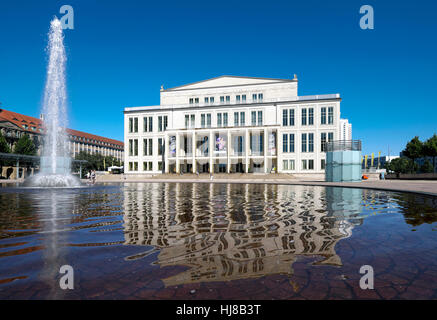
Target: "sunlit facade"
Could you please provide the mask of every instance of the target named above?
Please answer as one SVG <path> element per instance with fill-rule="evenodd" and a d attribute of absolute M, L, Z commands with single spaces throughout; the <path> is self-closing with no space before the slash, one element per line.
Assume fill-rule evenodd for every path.
<path fill-rule="evenodd" d="M 129 107 L 124 109 L 125 145 L 125 174 L 168 173 L 275 173 L 324 173 L 325 165 L 325 142 L 340 139 L 340 94 L 305 96 L 297 96 L 298 81 L 296 77 L 289 79 L 280 79 L 222 76 L 220 77 L 168 89 L 161 88 L 159 106 Z"/>

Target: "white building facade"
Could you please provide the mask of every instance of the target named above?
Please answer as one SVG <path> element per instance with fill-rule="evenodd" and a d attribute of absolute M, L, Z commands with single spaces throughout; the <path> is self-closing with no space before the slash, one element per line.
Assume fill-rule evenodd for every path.
<path fill-rule="evenodd" d="M 279 79 L 226 76 L 211 79 L 168 89 L 161 88 L 159 106 L 128 107 L 124 109 L 125 167 L 126 174 L 187 173 L 274 173 L 324 173 L 325 165 L 325 142 L 340 139 L 340 94 L 306 96 L 298 96 L 298 81 L 295 75 L 294 79 Z"/>
<path fill-rule="evenodd" d="M 352 124 L 349 123 L 348 119 L 340 119 L 340 139 L 338 140 L 352 140 Z"/>

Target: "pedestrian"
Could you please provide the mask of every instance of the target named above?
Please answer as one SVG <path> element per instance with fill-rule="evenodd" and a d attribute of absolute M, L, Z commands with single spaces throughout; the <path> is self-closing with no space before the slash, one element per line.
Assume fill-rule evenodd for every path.
<path fill-rule="evenodd" d="M 95 184 L 96 178 L 96 173 L 94 169 L 91 174 L 92 185 L 93 184 Z"/>

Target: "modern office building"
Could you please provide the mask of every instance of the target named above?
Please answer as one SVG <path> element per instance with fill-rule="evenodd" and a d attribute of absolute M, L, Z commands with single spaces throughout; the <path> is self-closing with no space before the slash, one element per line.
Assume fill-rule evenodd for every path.
<path fill-rule="evenodd" d="M 348 119 L 340 119 L 340 139 L 338 140 L 352 140 L 352 124 L 349 123 Z"/>
<path fill-rule="evenodd" d="M 125 173 L 131 174 L 204 172 L 243 173 L 324 173 L 325 165 L 325 142 L 340 139 L 340 94 L 298 96 L 298 80 L 296 76 L 290 79 L 282 79 L 224 76 L 167 89 L 161 87 L 160 96 L 160 105 L 152 106 L 128 107 L 124 109 L 125 147 Z"/>
<path fill-rule="evenodd" d="M 36 118 L 0 108 L 0 131 L 12 149 L 15 144 L 22 135 L 27 134 L 34 142 L 37 149 L 38 155 L 41 155 L 43 144 L 44 129 L 42 117 Z M 71 129 L 65 129 L 69 140 L 69 147 L 71 155 L 73 158 L 81 151 L 93 154 L 100 154 L 106 156 L 112 156 L 123 162 L 124 157 L 124 146 L 123 142 Z"/>

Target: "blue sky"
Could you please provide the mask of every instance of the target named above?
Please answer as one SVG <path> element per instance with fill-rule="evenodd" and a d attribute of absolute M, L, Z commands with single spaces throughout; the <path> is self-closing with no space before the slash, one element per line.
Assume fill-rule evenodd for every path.
<path fill-rule="evenodd" d="M 353 125 L 353 138 L 363 139 L 363 153 L 380 152 L 398 154 L 408 140 L 417 135 L 424 140 L 437 131 L 437 109 L 435 97 L 437 66 L 437 5 L 435 1 L 354 0 L 336 1 L 274 1 L 132 1 L 73 1 L 20 1 L 2 0 L 0 6 L 0 98 L 3 108 L 34 116 L 39 116 L 45 79 L 47 34 L 50 21 L 55 14 L 60 18 L 59 8 L 66 3 L 74 8 L 75 29 L 64 31 L 68 57 L 67 78 L 70 124 L 71 128 L 123 140 L 123 107 L 159 104 L 159 88 L 162 83 L 166 88 L 226 74 L 259 77 L 290 78 L 295 72 L 299 79 L 299 95 L 340 93 L 343 99 L 341 106 L 342 117 L 348 118 Z M 372 5 L 375 12 L 375 30 L 361 30 L 359 26 L 359 8 L 366 3 Z"/>

